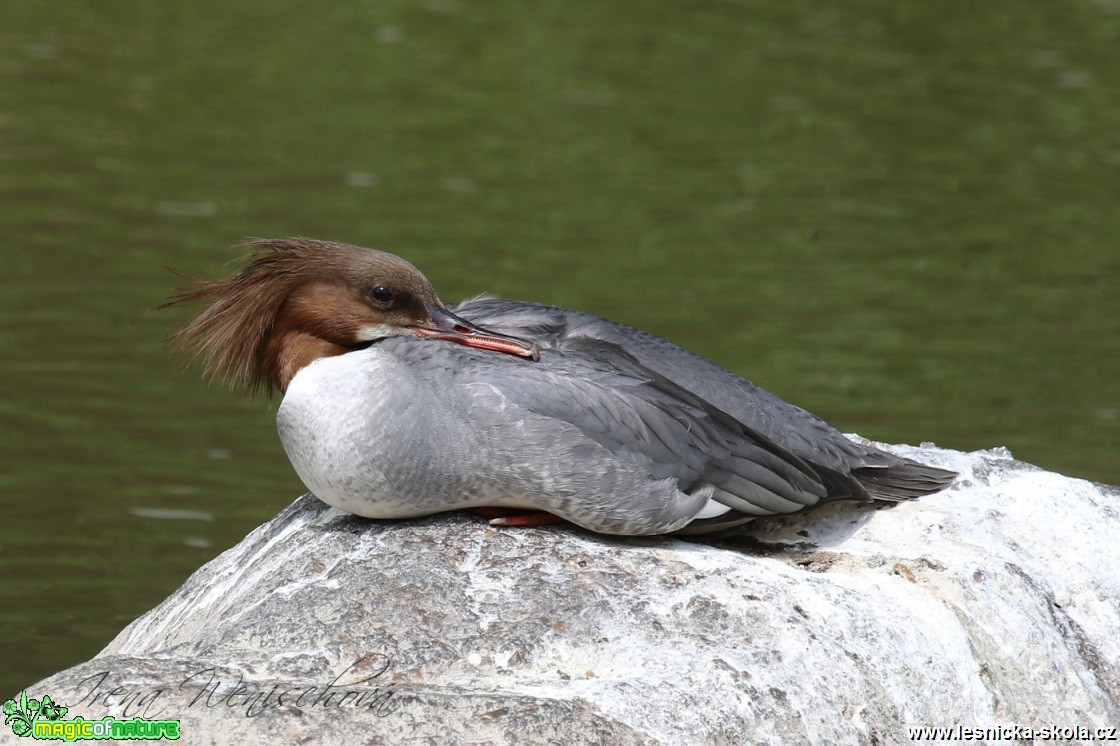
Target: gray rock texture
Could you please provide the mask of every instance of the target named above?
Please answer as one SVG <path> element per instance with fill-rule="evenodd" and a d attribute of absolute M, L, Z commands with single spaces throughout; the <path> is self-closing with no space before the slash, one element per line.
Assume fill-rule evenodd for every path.
<path fill-rule="evenodd" d="M 566 527 L 494 530 L 483 519 L 459 514 L 396 522 L 356 519 L 305 496 L 196 573 L 164 603 L 131 624 L 98 657 L 28 687 L 28 696 L 48 695 L 71 708 L 67 716 L 180 719 L 183 743 L 441 743 L 768 744 L 911 743 L 908 726 L 1110 728 L 1120 725 L 1120 490 L 1043 471 L 1015 460 L 1003 449 L 968 454 L 929 448 L 888 447 L 894 452 L 961 472 L 959 483 L 942 493 L 886 509 L 838 505 L 802 516 L 759 521 L 733 536 L 703 543 L 664 538 L 618 539 Z"/>

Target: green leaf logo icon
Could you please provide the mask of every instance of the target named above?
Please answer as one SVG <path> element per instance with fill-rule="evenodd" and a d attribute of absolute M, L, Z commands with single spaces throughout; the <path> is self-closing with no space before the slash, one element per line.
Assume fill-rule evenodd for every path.
<path fill-rule="evenodd" d="M 4 723 L 10 725 L 13 732 L 18 736 L 30 735 L 37 720 L 41 718 L 45 720 L 55 721 L 61 719 L 69 709 L 56 705 L 49 696 L 45 696 L 40 700 L 27 698 L 26 691 L 22 691 L 18 702 L 13 699 L 4 700 L 2 707 L 5 718 Z"/>

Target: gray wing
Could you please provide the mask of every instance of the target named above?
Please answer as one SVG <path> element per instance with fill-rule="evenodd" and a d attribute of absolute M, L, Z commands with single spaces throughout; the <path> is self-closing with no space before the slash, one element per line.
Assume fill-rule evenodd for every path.
<path fill-rule="evenodd" d="M 715 407 L 782 449 L 812 464 L 820 472 L 830 472 L 825 481 L 837 481 L 832 475 L 841 475 L 842 488 L 835 496 L 842 499 L 844 491 L 855 485 L 853 497 L 868 496 L 890 500 L 904 499 L 941 490 L 957 476 L 953 472 L 934 468 L 852 441 L 817 416 L 786 401 L 702 357 L 647 332 L 576 311 L 529 303 L 478 297 L 461 303 L 455 311 L 487 328 L 535 340 L 543 346 L 562 346 L 573 337 L 591 337 L 615 344 L 639 364 Z"/>
<path fill-rule="evenodd" d="M 481 297 L 464 301 L 453 311 L 486 328 L 530 339 L 544 346 L 561 346 L 572 337 L 591 337 L 613 343 L 630 355 L 641 365 L 699 396 L 755 430 L 783 448 L 801 457 L 828 467 L 847 470 L 855 467 L 877 465 L 884 456 L 887 461 L 896 458 L 875 449 L 868 449 L 849 440 L 817 416 L 786 401 L 697 354 L 650 333 L 577 311 L 524 302 Z"/>
<path fill-rule="evenodd" d="M 826 469 L 818 469 L 769 441 L 726 413 L 640 363 L 614 343 L 587 337 L 568 337 L 559 347 L 543 350 L 539 365 L 511 359 L 512 365 L 501 366 L 506 378 L 492 370 L 479 374 L 486 382 L 498 385 L 506 399 L 550 422 L 567 422 L 585 438 L 608 450 L 616 459 L 642 467 L 653 480 L 673 479 L 680 491 L 690 493 L 703 489 L 704 495 L 747 515 L 768 515 L 799 511 L 827 497 L 867 497 L 852 480 Z"/>

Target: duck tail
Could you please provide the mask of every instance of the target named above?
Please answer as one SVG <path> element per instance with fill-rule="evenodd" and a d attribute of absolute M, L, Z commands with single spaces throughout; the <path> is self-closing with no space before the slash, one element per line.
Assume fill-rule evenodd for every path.
<path fill-rule="evenodd" d="M 959 475 L 955 472 L 930 466 L 907 459 L 902 463 L 883 467 L 861 467 L 853 470 L 852 475 L 866 490 L 873 499 L 892 501 L 900 501 L 938 492 L 953 482 Z"/>

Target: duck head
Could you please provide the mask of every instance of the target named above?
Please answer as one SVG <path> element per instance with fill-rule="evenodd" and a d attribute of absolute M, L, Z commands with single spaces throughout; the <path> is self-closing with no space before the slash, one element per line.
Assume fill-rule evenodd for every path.
<path fill-rule="evenodd" d="M 347 353 L 392 336 L 410 336 L 446 341 L 538 360 L 539 352 L 536 343 L 482 329 L 448 311 L 425 276 L 410 263 L 392 254 L 344 244 L 304 238 L 250 240 L 246 244 L 259 250 L 248 265 L 229 279 L 197 282 L 197 287 L 179 295 L 163 307 L 186 301 L 205 301 L 211 305 L 175 334 L 175 346 L 189 350 L 205 362 L 207 375 L 258 388 L 284 391 L 300 368 L 319 358 Z"/>

